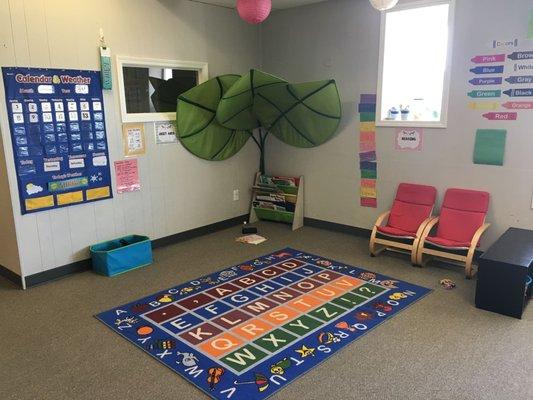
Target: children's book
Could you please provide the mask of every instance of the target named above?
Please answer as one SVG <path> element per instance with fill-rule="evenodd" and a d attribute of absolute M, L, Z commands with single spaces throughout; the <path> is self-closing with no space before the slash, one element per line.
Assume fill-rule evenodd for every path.
<path fill-rule="evenodd" d="M 256 234 L 249 234 L 251 235 L 247 235 L 239 237 L 235 241 L 248 244 L 252 244 L 256 245 L 261 243 L 267 240 L 266 238 Z"/>

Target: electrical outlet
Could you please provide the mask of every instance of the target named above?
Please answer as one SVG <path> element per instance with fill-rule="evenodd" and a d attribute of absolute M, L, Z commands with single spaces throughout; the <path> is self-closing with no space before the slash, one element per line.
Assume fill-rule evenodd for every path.
<path fill-rule="evenodd" d="M 233 192 L 233 201 L 238 201 L 239 199 L 239 189 L 234 189 Z"/>

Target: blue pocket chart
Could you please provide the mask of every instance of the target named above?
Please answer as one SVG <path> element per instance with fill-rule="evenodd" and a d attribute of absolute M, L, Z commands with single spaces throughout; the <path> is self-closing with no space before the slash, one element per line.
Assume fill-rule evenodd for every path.
<path fill-rule="evenodd" d="M 50 209 L 111 198 L 112 194 L 103 102 L 99 71 L 33 68 L 2 67 L 6 96 L 6 100 L 18 185 L 19 196 L 22 214 L 42 211 Z M 96 145 L 92 142 L 95 132 L 98 132 Z"/>

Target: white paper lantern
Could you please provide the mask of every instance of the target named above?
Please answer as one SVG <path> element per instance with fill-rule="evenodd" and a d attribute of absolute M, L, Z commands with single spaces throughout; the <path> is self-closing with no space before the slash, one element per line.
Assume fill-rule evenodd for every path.
<path fill-rule="evenodd" d="M 397 4 L 399 0 L 370 0 L 370 2 L 374 8 L 380 11 L 384 11 L 392 8 Z"/>

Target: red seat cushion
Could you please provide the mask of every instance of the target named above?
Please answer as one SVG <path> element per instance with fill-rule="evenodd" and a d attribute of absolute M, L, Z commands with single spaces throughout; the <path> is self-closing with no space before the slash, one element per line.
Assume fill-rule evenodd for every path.
<path fill-rule="evenodd" d="M 400 183 L 397 189 L 395 199 L 405 202 L 410 203 L 433 206 L 435 202 L 437 192 L 436 188 L 432 186 L 408 183 Z"/>
<path fill-rule="evenodd" d="M 382 233 L 383 234 L 392 236 L 401 237 L 415 238 L 416 237 L 415 233 L 410 232 L 406 231 L 396 228 L 388 226 L 378 226 L 377 228 L 378 232 Z"/>
<path fill-rule="evenodd" d="M 388 220 L 387 227 L 393 228 L 410 233 L 413 237 L 416 232 L 423 221 L 430 216 L 432 209 L 434 205 L 437 191 L 434 187 L 430 186 L 406 183 L 401 183 L 398 187 L 395 199 L 392 206 L 390 215 Z"/>
<path fill-rule="evenodd" d="M 440 214 L 436 237 L 458 243 L 465 243 L 469 246 L 476 231 L 483 224 L 488 209 L 489 199 L 489 193 L 480 191 L 457 189 L 448 189 L 446 192 Z"/>
<path fill-rule="evenodd" d="M 486 213 L 488 210 L 490 196 L 488 192 L 465 189 L 450 188 L 446 191 L 442 206 L 444 207 L 467 211 Z"/>
<path fill-rule="evenodd" d="M 432 236 L 427 236 L 426 241 L 432 244 L 443 247 L 452 248 L 469 248 L 470 246 L 470 242 L 462 242 L 446 239 L 440 237 Z M 477 245 L 479 248 L 479 241 Z"/>

